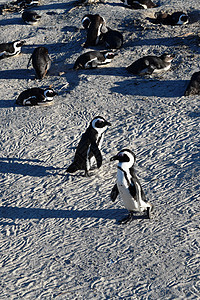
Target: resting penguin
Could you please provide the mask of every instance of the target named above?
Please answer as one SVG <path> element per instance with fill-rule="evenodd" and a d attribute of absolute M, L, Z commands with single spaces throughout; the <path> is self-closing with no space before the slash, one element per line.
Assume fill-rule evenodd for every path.
<path fill-rule="evenodd" d="M 119 193 L 121 197 L 126 208 L 129 212 L 129 216 L 122 220 L 121 223 L 126 223 L 132 220 L 134 211 L 142 212 L 146 211 L 147 218 L 150 218 L 150 213 L 153 209 L 153 205 L 147 201 L 144 193 L 140 183 L 135 173 L 134 166 L 136 160 L 136 156 L 131 150 L 127 149 L 123 149 L 116 155 L 111 158 L 111 161 L 118 160 L 117 173 L 117 182 L 114 186 L 111 192 L 111 198 L 114 203 Z"/>
<path fill-rule="evenodd" d="M 43 79 L 45 76 L 51 65 L 51 60 L 48 53 L 48 49 L 44 47 L 37 47 L 33 52 L 29 60 L 27 67 L 28 68 L 31 58 L 33 67 L 35 70 L 36 74 L 39 79 Z"/>
<path fill-rule="evenodd" d="M 128 72 L 129 72 L 136 75 L 148 75 L 158 73 L 160 72 L 169 70 L 171 66 L 171 62 L 175 56 L 167 54 L 164 54 L 158 57 L 156 56 L 146 56 L 142 58 L 139 59 L 126 68 Z"/>
<path fill-rule="evenodd" d="M 44 106 L 51 105 L 53 102 L 53 97 L 58 94 L 51 88 L 44 89 L 38 88 L 31 88 L 22 92 L 18 97 L 16 101 L 16 104 L 26 106 L 36 106 L 34 105 Z"/>
<path fill-rule="evenodd" d="M 157 7 L 159 5 L 154 4 L 151 0 L 121 0 L 124 4 L 126 6 L 133 9 L 144 9 Z"/>
<path fill-rule="evenodd" d="M 22 18 L 25 23 L 30 25 L 34 25 L 37 24 L 41 17 L 41 16 L 36 13 L 38 12 L 32 11 L 27 10 L 22 13 Z"/>
<path fill-rule="evenodd" d="M 1 59 L 12 56 L 19 55 L 17 54 L 21 53 L 21 48 L 25 43 L 25 41 L 21 41 L 17 40 L 17 41 L 5 43 L 0 44 L 0 59 Z"/>
<path fill-rule="evenodd" d="M 188 86 L 184 94 L 184 96 L 197 95 L 199 95 L 200 93 L 200 70 L 199 72 L 195 72 L 192 76 Z"/>
<path fill-rule="evenodd" d="M 189 17 L 183 12 L 175 12 L 170 15 L 171 14 L 161 12 L 157 12 L 155 15 L 156 18 L 154 19 L 150 19 L 151 22 L 155 24 L 171 25 L 172 26 L 179 25 L 183 25 L 188 23 L 189 21 Z"/>
<path fill-rule="evenodd" d="M 85 29 L 87 29 L 87 39 L 84 45 L 84 47 L 94 46 L 99 44 L 101 42 L 102 38 L 102 34 L 106 33 L 107 31 L 106 24 L 104 18 L 102 17 L 98 14 L 93 15 L 91 14 L 86 14 L 82 19 L 82 24 Z"/>
<path fill-rule="evenodd" d="M 115 30 L 113 30 L 107 27 L 107 31 L 104 35 L 103 33 L 103 40 L 105 43 L 107 48 L 108 47 L 110 49 L 118 49 L 122 47 L 123 43 L 123 36 L 119 31 Z"/>
<path fill-rule="evenodd" d="M 74 70 L 85 69 L 90 69 L 98 67 L 98 65 L 106 64 L 111 62 L 112 60 L 117 54 L 111 51 L 106 51 L 106 50 L 104 51 L 90 51 L 83 54 L 79 56 L 75 63 L 73 67 Z"/>
<path fill-rule="evenodd" d="M 84 170 L 85 172 L 85 176 L 88 176 L 88 171 L 92 168 L 95 161 L 96 159 L 97 164 L 97 168 L 100 168 L 102 164 L 102 159 L 101 148 L 103 140 L 104 134 L 108 126 L 112 125 L 102 117 L 101 116 L 97 116 L 91 121 L 89 126 L 84 134 L 83 134 L 79 143 L 76 150 L 74 160 L 72 164 L 67 168 L 67 172 L 72 173 L 76 172 L 78 170 Z"/>
<path fill-rule="evenodd" d="M 0 6 L 0 10 L 2 13 L 2 14 L 6 13 L 10 13 L 19 12 L 26 8 L 32 7 L 33 6 L 38 5 L 39 1 L 37 0 L 18 0 L 16 1 L 12 1 L 8 3 L 1 5 Z"/>

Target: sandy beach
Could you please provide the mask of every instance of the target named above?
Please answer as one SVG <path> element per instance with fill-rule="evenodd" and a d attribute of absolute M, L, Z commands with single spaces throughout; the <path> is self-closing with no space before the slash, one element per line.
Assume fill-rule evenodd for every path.
<path fill-rule="evenodd" d="M 193 73 L 200 70 L 200 18 L 199 1 L 179 0 L 161 0 L 157 8 L 145 10 L 133 10 L 125 7 L 120 0 L 108 0 L 104 3 L 75 7 L 74 1 L 41 0 L 40 6 L 32 8 L 42 16 L 40 22 L 33 26 L 24 23 L 19 12 L 0 15 L 1 43 L 18 39 L 26 42 L 20 55 L 0 60 L 0 117 L 1 121 L 0 158 L 0 226 L 1 230 L 0 239 L 1 250 L 0 255 L 0 300 L 37 299 L 118 300 L 200 299 L 200 261 L 199 146 L 199 111 L 199 96 L 183 97 L 184 92 Z M 117 164 L 109 159 L 123 148 L 130 148 L 136 155 L 136 171 L 148 200 L 155 206 L 150 220 L 144 218 L 142 213 L 136 214 L 132 222 L 122 226 L 117 222 L 128 213 L 119 197 L 114 204 L 110 198 L 112 187 L 116 182 Z M 87 13 L 103 15 L 108 27 L 118 30 L 123 34 L 125 43 L 111 63 L 91 70 L 73 71 L 73 65 L 79 55 L 87 51 L 106 49 L 103 45 L 85 49 L 86 31 L 81 24 L 82 17 Z M 91 121 L 97 115 L 102 116 L 112 124 L 106 132 L 102 148 L 103 163 L 100 169 L 93 169 L 91 177 L 84 177 L 82 171 L 72 175 L 67 174 L 66 169 L 73 160 L 79 140 Z M 141 77 L 129 74 L 126 69 L 132 62 L 145 55 L 160 55 L 165 52 L 175 55 L 171 69 L 162 75 L 147 77 Z M 52 86 L 58 94 L 50 107 L 23 107 L 15 104 L 16 97 L 27 88 Z M 43 80 L 35 80 L 35 73 L 32 67 L 27 68 L 28 61 L 34 49 L 40 46 L 46 46 L 52 59 L 51 69 Z M 187 25 L 178 26 L 154 25 L 148 20 L 159 10 L 172 12 L 182 10 L 188 13 L 190 21 Z"/>

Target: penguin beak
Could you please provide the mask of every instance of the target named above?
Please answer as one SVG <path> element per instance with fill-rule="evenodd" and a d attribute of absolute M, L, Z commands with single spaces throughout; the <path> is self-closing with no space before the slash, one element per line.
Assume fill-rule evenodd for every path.
<path fill-rule="evenodd" d="M 111 126 L 111 123 L 107 121 L 105 121 L 105 125 L 107 126 Z"/>
<path fill-rule="evenodd" d="M 119 160 L 119 159 L 118 155 L 116 155 L 112 157 L 111 156 L 110 161 Z"/>

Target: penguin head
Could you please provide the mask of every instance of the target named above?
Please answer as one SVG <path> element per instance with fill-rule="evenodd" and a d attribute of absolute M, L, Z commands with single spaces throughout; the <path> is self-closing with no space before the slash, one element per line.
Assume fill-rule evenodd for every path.
<path fill-rule="evenodd" d="M 81 21 L 84 28 L 87 29 L 89 26 L 91 22 L 91 17 L 90 19 L 91 16 L 92 15 L 89 14 L 85 15 L 82 19 L 82 21 Z"/>
<path fill-rule="evenodd" d="M 182 12 L 175 12 L 172 16 L 172 18 L 175 24 L 180 25 L 187 24 L 189 20 L 188 16 L 184 13 Z"/>
<path fill-rule="evenodd" d="M 15 50 L 15 52 L 19 53 L 21 51 L 21 47 L 25 44 L 25 41 L 22 41 L 18 40 L 13 42 L 13 47 Z"/>
<path fill-rule="evenodd" d="M 106 60 L 110 61 L 117 55 L 119 55 L 117 53 L 110 51 L 105 51 L 103 54 Z"/>
<path fill-rule="evenodd" d="M 90 124 L 91 124 L 92 128 L 96 130 L 98 132 L 102 132 L 102 133 L 106 130 L 108 126 L 111 126 L 111 123 L 107 121 L 102 117 L 100 116 L 98 116 L 96 117 L 92 120 Z"/>
<path fill-rule="evenodd" d="M 110 159 L 111 161 L 118 160 L 120 164 L 125 164 L 130 168 L 135 164 L 136 158 L 135 154 L 130 150 L 128 149 L 124 149 L 119 152 L 118 153 L 118 154 L 114 156 Z"/>
<path fill-rule="evenodd" d="M 47 100 L 52 100 L 55 95 L 58 95 L 52 88 L 48 88 L 44 90 L 44 95 Z"/>
<path fill-rule="evenodd" d="M 161 55 L 160 58 L 165 62 L 171 62 L 174 58 L 175 56 L 171 54 L 169 54 L 165 53 Z"/>

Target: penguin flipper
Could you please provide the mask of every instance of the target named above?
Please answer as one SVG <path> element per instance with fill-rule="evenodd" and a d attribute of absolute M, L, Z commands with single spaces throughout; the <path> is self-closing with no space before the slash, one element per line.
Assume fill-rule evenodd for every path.
<path fill-rule="evenodd" d="M 119 193 L 119 191 L 117 185 L 118 184 L 115 184 L 112 189 L 110 197 L 111 197 L 112 202 L 114 202 L 116 199 Z"/>
<path fill-rule="evenodd" d="M 97 144 L 96 143 L 92 143 L 90 149 L 93 154 L 94 155 L 97 162 L 97 167 L 100 168 L 102 164 L 102 156 Z"/>

